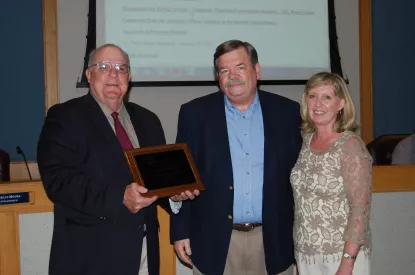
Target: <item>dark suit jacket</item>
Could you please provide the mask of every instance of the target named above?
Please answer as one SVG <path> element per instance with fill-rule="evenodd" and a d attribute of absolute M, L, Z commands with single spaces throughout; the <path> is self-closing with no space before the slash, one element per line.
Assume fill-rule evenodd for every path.
<path fill-rule="evenodd" d="M 54 227 L 49 267 L 49 275 L 112 275 L 116 274 L 137 275 L 139 269 L 144 228 L 143 223 L 147 228 L 148 263 L 150 274 L 159 275 L 158 225 L 156 203 L 133 215 L 122 203 L 125 189 L 133 180 L 125 159 L 122 148 L 107 119 L 93 96 L 89 94 L 49 108 L 38 145 L 38 162 L 41 175 L 46 192 L 54 204 Z M 126 107 L 137 135 L 141 147 L 165 144 L 165 138 L 160 121 L 155 114 L 133 103 L 126 103 Z"/>
<path fill-rule="evenodd" d="M 194 264 L 203 274 L 212 275 L 223 274 L 232 231 L 233 199 L 233 176 L 225 113 L 224 96 L 221 91 L 207 96 L 196 99 L 182 106 L 180 111 L 177 141 L 187 143 L 200 173 L 201 179 L 207 190 L 201 192 L 200 196 L 194 200 L 184 202 L 178 215 L 171 215 L 171 241 L 189 238 L 192 251 L 192 260 Z M 299 104 L 295 102 L 280 96 L 259 90 L 259 98 L 263 114 L 264 134 L 264 173 L 263 196 L 263 234 L 266 263 L 268 274 L 276 274 L 288 268 L 294 262 L 292 237 L 293 227 L 293 196 L 289 178 L 291 170 L 295 163 L 301 147 Z"/>

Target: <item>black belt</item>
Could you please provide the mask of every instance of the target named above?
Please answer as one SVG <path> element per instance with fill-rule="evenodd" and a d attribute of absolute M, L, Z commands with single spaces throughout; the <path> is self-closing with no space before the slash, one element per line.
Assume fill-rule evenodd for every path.
<path fill-rule="evenodd" d="M 254 228 L 262 226 L 262 223 L 242 223 L 240 224 L 233 224 L 233 230 L 241 231 L 246 232 L 252 231 Z"/>

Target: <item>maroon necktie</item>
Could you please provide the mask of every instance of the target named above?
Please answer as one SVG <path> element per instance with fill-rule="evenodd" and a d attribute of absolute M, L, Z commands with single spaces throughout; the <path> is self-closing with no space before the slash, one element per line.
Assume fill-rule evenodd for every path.
<path fill-rule="evenodd" d="M 116 135 L 123 149 L 126 150 L 134 149 L 134 148 L 127 134 L 118 117 L 118 113 L 116 112 L 114 112 L 110 115 L 113 117 L 114 121 Z"/>

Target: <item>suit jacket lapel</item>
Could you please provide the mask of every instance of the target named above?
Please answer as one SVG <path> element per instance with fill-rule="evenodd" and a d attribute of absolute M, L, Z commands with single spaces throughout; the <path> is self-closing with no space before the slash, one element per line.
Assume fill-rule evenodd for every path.
<path fill-rule="evenodd" d="M 225 108 L 224 96 L 222 92 L 218 92 L 214 99 L 210 102 L 210 106 L 206 109 L 210 113 L 207 113 L 205 117 L 206 119 L 205 123 L 208 125 L 207 129 L 208 133 L 207 134 L 210 141 L 211 146 L 208 148 L 213 148 L 218 156 L 218 159 L 215 158 L 213 161 L 218 161 L 220 166 L 224 168 L 224 172 L 225 182 L 233 182 L 233 175 L 228 134 L 226 117 Z"/>
<path fill-rule="evenodd" d="M 139 143 L 139 146 L 142 147 L 149 146 L 151 140 L 148 139 L 151 137 L 149 137 L 144 124 L 144 118 L 140 118 L 135 109 L 131 107 L 128 103 L 125 103 L 125 106 L 130 117 L 130 119 L 132 123 Z"/>
<path fill-rule="evenodd" d="M 86 108 L 89 112 L 94 124 L 99 131 L 103 138 L 107 140 L 108 144 L 114 145 L 114 149 L 118 150 L 122 150 L 121 144 L 119 142 L 105 115 L 96 101 L 89 92 L 85 97 L 85 102 Z M 125 103 L 125 106 L 129 115 L 138 139 L 140 146 L 143 145 L 144 147 L 147 142 L 145 128 L 143 124 L 141 119 L 137 119 L 136 111 L 127 104 L 129 103 Z"/>
<path fill-rule="evenodd" d="M 99 105 L 89 92 L 85 97 L 85 104 L 88 115 L 91 119 L 93 128 L 90 130 L 96 131 L 98 136 L 102 139 L 106 141 L 107 147 L 109 144 L 111 150 L 122 150 L 121 144 L 119 142 L 104 113 L 101 109 Z"/>
<path fill-rule="evenodd" d="M 261 107 L 263 116 L 264 134 L 264 185 L 269 181 L 268 179 L 274 175 L 273 171 L 278 167 L 278 163 L 281 156 L 282 156 L 281 149 L 277 144 L 283 144 L 280 141 L 283 134 L 283 127 L 279 127 L 278 125 L 280 121 L 277 118 L 275 114 L 277 113 L 276 109 L 279 106 L 275 106 L 271 103 L 276 101 L 271 100 L 267 100 L 267 95 L 265 92 L 258 90 Z M 281 131 L 276 131 L 276 129 L 281 129 Z"/>
<path fill-rule="evenodd" d="M 85 95 L 85 108 L 87 113 L 86 117 L 90 118 L 91 122 L 91 128 L 88 130 L 92 131 L 96 143 L 101 143 L 102 151 L 98 153 L 102 153 L 105 160 L 106 165 L 108 165 L 108 168 L 115 168 L 111 165 L 120 165 L 119 170 L 113 169 L 115 171 L 124 171 L 123 174 L 131 177 L 127 163 L 125 157 L 123 153 L 123 149 L 118 139 L 110 125 L 107 118 L 96 101 L 91 94 Z"/>

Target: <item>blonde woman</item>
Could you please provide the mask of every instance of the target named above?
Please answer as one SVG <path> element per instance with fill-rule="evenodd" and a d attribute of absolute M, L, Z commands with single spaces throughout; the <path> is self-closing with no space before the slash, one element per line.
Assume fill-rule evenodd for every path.
<path fill-rule="evenodd" d="M 310 78 L 306 85 L 301 104 L 303 143 L 299 157 L 291 173 L 291 183 L 293 188 L 295 204 L 294 233 L 295 254 L 300 275 L 314 275 L 321 274 L 326 275 L 365 275 L 370 274 L 371 235 L 369 225 L 371 198 L 371 173 L 372 159 L 360 137 L 353 132 L 356 128 L 355 119 L 355 110 L 346 84 L 342 78 L 335 74 L 325 72 L 316 74 Z"/>

